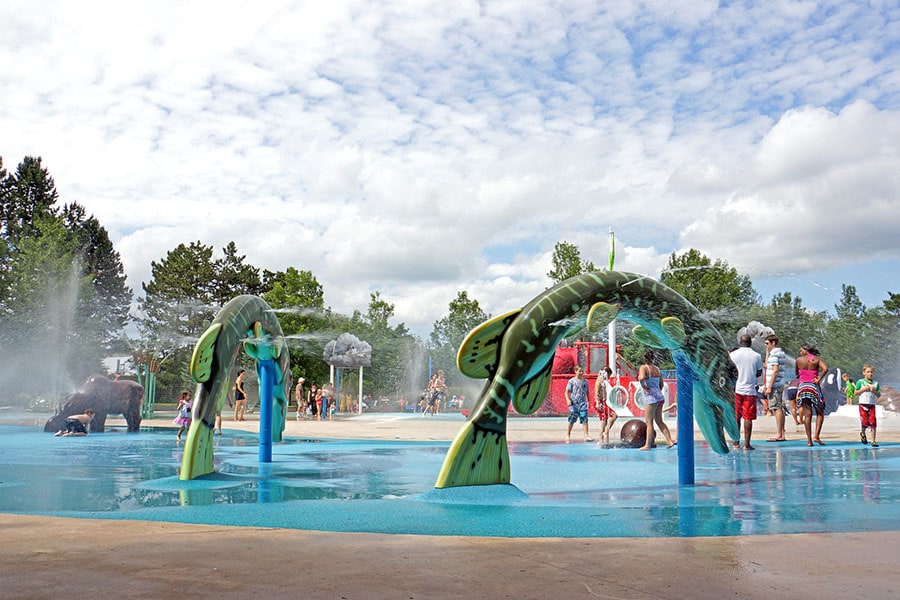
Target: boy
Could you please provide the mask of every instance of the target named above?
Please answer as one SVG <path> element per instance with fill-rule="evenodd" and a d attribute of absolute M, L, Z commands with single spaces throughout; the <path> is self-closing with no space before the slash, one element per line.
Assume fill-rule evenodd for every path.
<path fill-rule="evenodd" d="M 864 444 L 868 443 L 866 435 L 866 427 L 871 428 L 872 434 L 872 447 L 878 447 L 876 440 L 876 402 L 881 394 L 878 382 L 873 381 L 874 373 L 874 367 L 869 364 L 864 364 L 862 372 L 864 377 L 856 382 L 854 395 L 858 398 L 860 419 L 861 423 L 860 441 Z"/>
<path fill-rule="evenodd" d="M 566 443 L 570 443 L 572 430 L 577 419 L 582 425 L 584 436 L 584 441 L 588 442 L 592 441 L 588 434 L 589 427 L 587 415 L 588 411 L 588 383 L 583 377 L 584 369 L 580 366 L 576 366 L 574 370 L 575 377 L 571 378 L 568 382 L 565 391 L 565 396 L 569 412 L 568 417 L 568 423 L 566 439 Z"/>
<path fill-rule="evenodd" d="M 851 381 L 848 373 L 844 372 L 842 375 L 842 379 L 844 386 L 845 395 L 846 399 L 846 405 L 851 406 L 853 403 L 853 399 L 855 395 L 855 384 Z"/>

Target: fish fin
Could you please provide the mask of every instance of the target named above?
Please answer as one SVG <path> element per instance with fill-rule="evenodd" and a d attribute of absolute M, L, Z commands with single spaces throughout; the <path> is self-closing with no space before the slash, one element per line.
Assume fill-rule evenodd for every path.
<path fill-rule="evenodd" d="M 713 451 L 720 454 L 729 454 L 729 446 L 725 436 L 725 432 L 734 440 L 740 440 L 740 430 L 736 420 L 733 416 L 733 404 L 721 398 L 707 385 L 702 380 L 703 375 L 695 370 L 693 388 L 693 416 L 701 433 Z"/>
<path fill-rule="evenodd" d="M 509 325 L 516 316 L 520 313 L 522 309 L 516 309 L 489 320 L 474 328 L 466 337 L 461 344 L 457 354 L 457 365 L 460 371 L 468 377 L 478 379 L 490 378 L 496 371 L 500 351 L 500 344 Z"/>
<path fill-rule="evenodd" d="M 686 335 L 683 323 L 679 318 L 672 316 L 662 318 L 659 323 L 662 330 L 662 335 L 658 335 L 645 326 L 641 325 L 636 326 L 632 332 L 638 341 L 647 346 L 671 350 L 675 350 L 682 347 L 686 339 Z"/>
<path fill-rule="evenodd" d="M 636 340 L 642 344 L 654 348 L 666 348 L 665 344 L 651 331 L 647 328 L 641 325 L 638 325 L 633 328 L 632 333 Z"/>
<path fill-rule="evenodd" d="M 668 336 L 670 344 L 669 349 L 681 348 L 684 344 L 686 339 L 686 334 L 683 322 L 677 317 L 670 316 L 662 318 L 660 322 L 662 328 Z"/>
<path fill-rule="evenodd" d="M 222 328 L 222 323 L 212 323 L 200 337 L 195 346 L 190 360 L 189 367 L 190 376 L 195 383 L 203 383 L 209 380 L 211 373 L 215 347 L 218 336 Z"/>
<path fill-rule="evenodd" d="M 619 305 L 611 304 L 604 302 L 598 302 L 591 306 L 587 317 L 586 324 L 587 329 L 591 331 L 596 331 L 612 322 L 618 314 L 619 310 Z"/>
<path fill-rule="evenodd" d="M 182 466 L 179 476 L 179 480 L 191 480 L 197 477 L 214 472 L 213 449 L 213 428 L 208 426 L 200 420 L 194 420 L 191 424 L 186 438 L 182 460 Z"/>
<path fill-rule="evenodd" d="M 548 363 L 547 368 L 536 377 L 524 384 L 517 390 L 513 400 L 513 406 L 518 414 L 527 415 L 534 413 L 544 402 L 547 396 L 549 390 L 552 377 L 552 363 Z"/>
<path fill-rule="evenodd" d="M 486 428 L 473 421 L 469 421 L 458 433 L 451 444 L 435 484 L 435 488 L 441 488 L 476 485 L 506 484 L 510 482 L 509 455 L 505 431 Z"/>

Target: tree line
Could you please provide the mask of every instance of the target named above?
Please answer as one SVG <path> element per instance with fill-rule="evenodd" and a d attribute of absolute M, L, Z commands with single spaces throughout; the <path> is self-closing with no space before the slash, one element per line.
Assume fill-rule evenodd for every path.
<path fill-rule="evenodd" d="M 480 386 L 456 370 L 456 350 L 469 331 L 490 317 L 467 291 L 459 291 L 425 340 L 411 334 L 403 323 L 392 325 L 396 308 L 377 291 L 371 294 L 367 308 L 345 316 L 324 305 L 324 289 L 311 271 L 293 267 L 275 273 L 249 264 L 232 240 L 220 252 L 199 240 L 180 244 L 152 263 L 150 280 L 142 284 L 142 295 L 133 303 L 133 291 L 126 286 L 122 262 L 102 224 L 77 203 L 60 203 L 55 183 L 39 157 L 26 157 L 13 172 L 7 172 L 0 157 L 0 348 L 5 358 L 0 368 L 0 404 L 28 405 L 38 398 L 57 400 L 77 388 L 90 374 L 103 371 L 102 358 L 141 350 L 154 355 L 160 363 L 158 402 L 191 388 L 187 365 L 195 341 L 226 302 L 240 294 L 260 295 L 277 313 L 290 348 L 293 376 L 319 383 L 328 380 L 328 367 L 321 358 L 324 344 L 346 331 L 372 345 L 372 366 L 365 369 L 364 391 L 376 397 L 413 396 L 421 391 L 433 370 L 444 369 L 451 388 L 471 394 Z M 864 362 L 873 363 L 879 373 L 894 372 L 898 353 L 894 337 L 900 315 L 900 294 L 890 294 L 881 307 L 863 307 L 853 286 L 845 285 L 834 316 L 804 308 L 802 299 L 784 291 L 764 305 L 748 280 L 722 260 L 711 260 L 694 249 L 680 255 L 672 254 L 661 279 L 706 313 L 728 341 L 751 319 L 774 328 L 789 355 L 802 343 L 817 343 L 826 361 L 858 374 Z M 547 274 L 554 283 L 596 268 L 573 244 L 558 242 L 554 250 L 552 270 Z M 625 357 L 636 363 L 642 351 L 623 322 L 620 337 Z M 349 390 L 357 390 L 357 373 L 347 371 L 341 381 Z"/>

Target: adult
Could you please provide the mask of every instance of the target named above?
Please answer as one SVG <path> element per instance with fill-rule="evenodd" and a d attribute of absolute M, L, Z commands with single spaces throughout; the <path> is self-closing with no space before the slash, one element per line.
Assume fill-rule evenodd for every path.
<path fill-rule="evenodd" d="M 244 417 L 246 409 L 246 393 L 244 386 L 245 370 L 241 369 L 235 381 L 234 391 L 235 395 L 234 421 L 245 421 Z"/>
<path fill-rule="evenodd" d="M 615 422 L 618 416 L 614 409 L 608 405 L 609 386 L 608 383 L 612 373 L 610 366 L 604 366 L 598 374 L 595 384 L 594 395 L 596 408 L 600 422 L 601 428 L 598 445 L 609 445 L 610 441 L 610 433 Z"/>
<path fill-rule="evenodd" d="M 786 441 L 785 430 L 785 407 L 784 403 L 785 385 L 785 369 L 786 355 L 779 345 L 779 338 L 775 334 L 770 334 L 765 338 L 765 342 L 767 354 L 765 363 L 766 367 L 764 393 L 768 400 L 768 405 L 775 418 L 776 430 L 776 437 L 766 440 L 770 442 L 777 442 Z"/>
<path fill-rule="evenodd" d="M 444 370 L 440 369 L 437 372 L 433 387 L 433 400 L 434 414 L 440 414 L 443 407 L 442 406 L 445 396 L 446 391 L 448 387 L 445 380 L 445 374 Z"/>
<path fill-rule="evenodd" d="M 676 444 L 672 439 L 669 429 L 663 420 L 662 409 L 664 398 L 662 391 L 663 382 L 661 372 L 658 367 L 654 364 L 655 354 L 653 350 L 647 350 L 644 355 L 644 361 L 639 370 L 638 379 L 643 392 L 646 429 L 646 437 L 644 445 L 638 449 L 643 451 L 652 449 L 655 437 L 654 422 L 665 437 L 667 445 L 670 448 Z"/>
<path fill-rule="evenodd" d="M 808 446 L 813 446 L 813 442 L 825 446 L 824 442 L 820 438 L 820 433 L 823 425 L 825 413 L 825 403 L 819 385 L 819 381 L 829 368 L 818 355 L 818 349 L 810 344 L 804 344 L 800 350 L 800 355 L 796 360 L 795 367 L 799 382 L 796 404 L 799 408 L 806 433 Z M 814 411 L 816 415 L 816 421 L 815 436 L 812 435 L 812 415 Z"/>
<path fill-rule="evenodd" d="M 307 394 L 307 403 L 306 405 L 308 413 L 311 416 L 313 420 L 317 420 L 318 414 L 318 403 L 321 398 L 321 392 L 316 383 L 312 383 Z"/>
<path fill-rule="evenodd" d="M 94 415 L 94 410 L 88 409 L 82 414 L 67 416 L 66 423 L 66 431 L 61 430 L 54 434 L 56 436 L 84 436 L 88 435 L 88 426 Z"/>
<path fill-rule="evenodd" d="M 584 377 L 584 369 L 580 365 L 575 367 L 574 372 L 575 376 L 570 379 L 567 383 L 565 391 L 565 396 L 568 408 L 568 422 L 566 438 L 566 443 L 571 443 L 571 434 L 575 421 L 578 420 L 582 425 L 585 442 L 593 441 L 589 438 L 588 409 L 588 383 Z"/>
<path fill-rule="evenodd" d="M 757 381 L 763 370 L 762 357 L 752 349 L 752 339 L 748 334 L 740 335 L 739 347 L 728 354 L 737 368 L 738 375 L 735 387 L 735 411 L 737 423 L 740 431 L 743 420 L 744 451 L 754 450 L 751 441 L 753 422 L 757 417 Z"/>
<path fill-rule="evenodd" d="M 300 420 L 305 414 L 305 398 L 303 385 L 306 379 L 300 376 L 297 381 L 294 392 L 294 397 L 297 404 L 296 420 Z"/>

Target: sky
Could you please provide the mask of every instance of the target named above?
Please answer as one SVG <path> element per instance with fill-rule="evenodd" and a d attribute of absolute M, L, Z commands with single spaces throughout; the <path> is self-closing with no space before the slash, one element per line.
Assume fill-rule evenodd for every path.
<path fill-rule="evenodd" d="M 326 305 L 341 313 L 366 312 L 373 291 L 395 306 L 394 320 L 425 338 L 461 290 L 493 316 L 519 307 L 548 287 L 554 245 L 565 240 L 598 266 L 606 266 L 610 228 L 616 232 L 616 269 L 659 277 L 671 254 L 694 248 L 749 277 L 765 302 L 787 290 L 812 309 L 833 311 L 843 284 L 854 285 L 864 305 L 876 307 L 900 288 L 900 10 L 896 0 L 859 2 L 571 1 L 390 0 L 130 2 L 6 0 L 0 7 L 0 156 L 10 172 L 26 156 L 38 156 L 54 178 L 61 203 L 78 202 L 108 230 L 136 294 L 150 277 L 151 266 L 179 244 L 200 241 L 218 252 L 232 239 L 249 264 L 275 272 L 291 267 L 312 272 L 323 287 Z"/>

